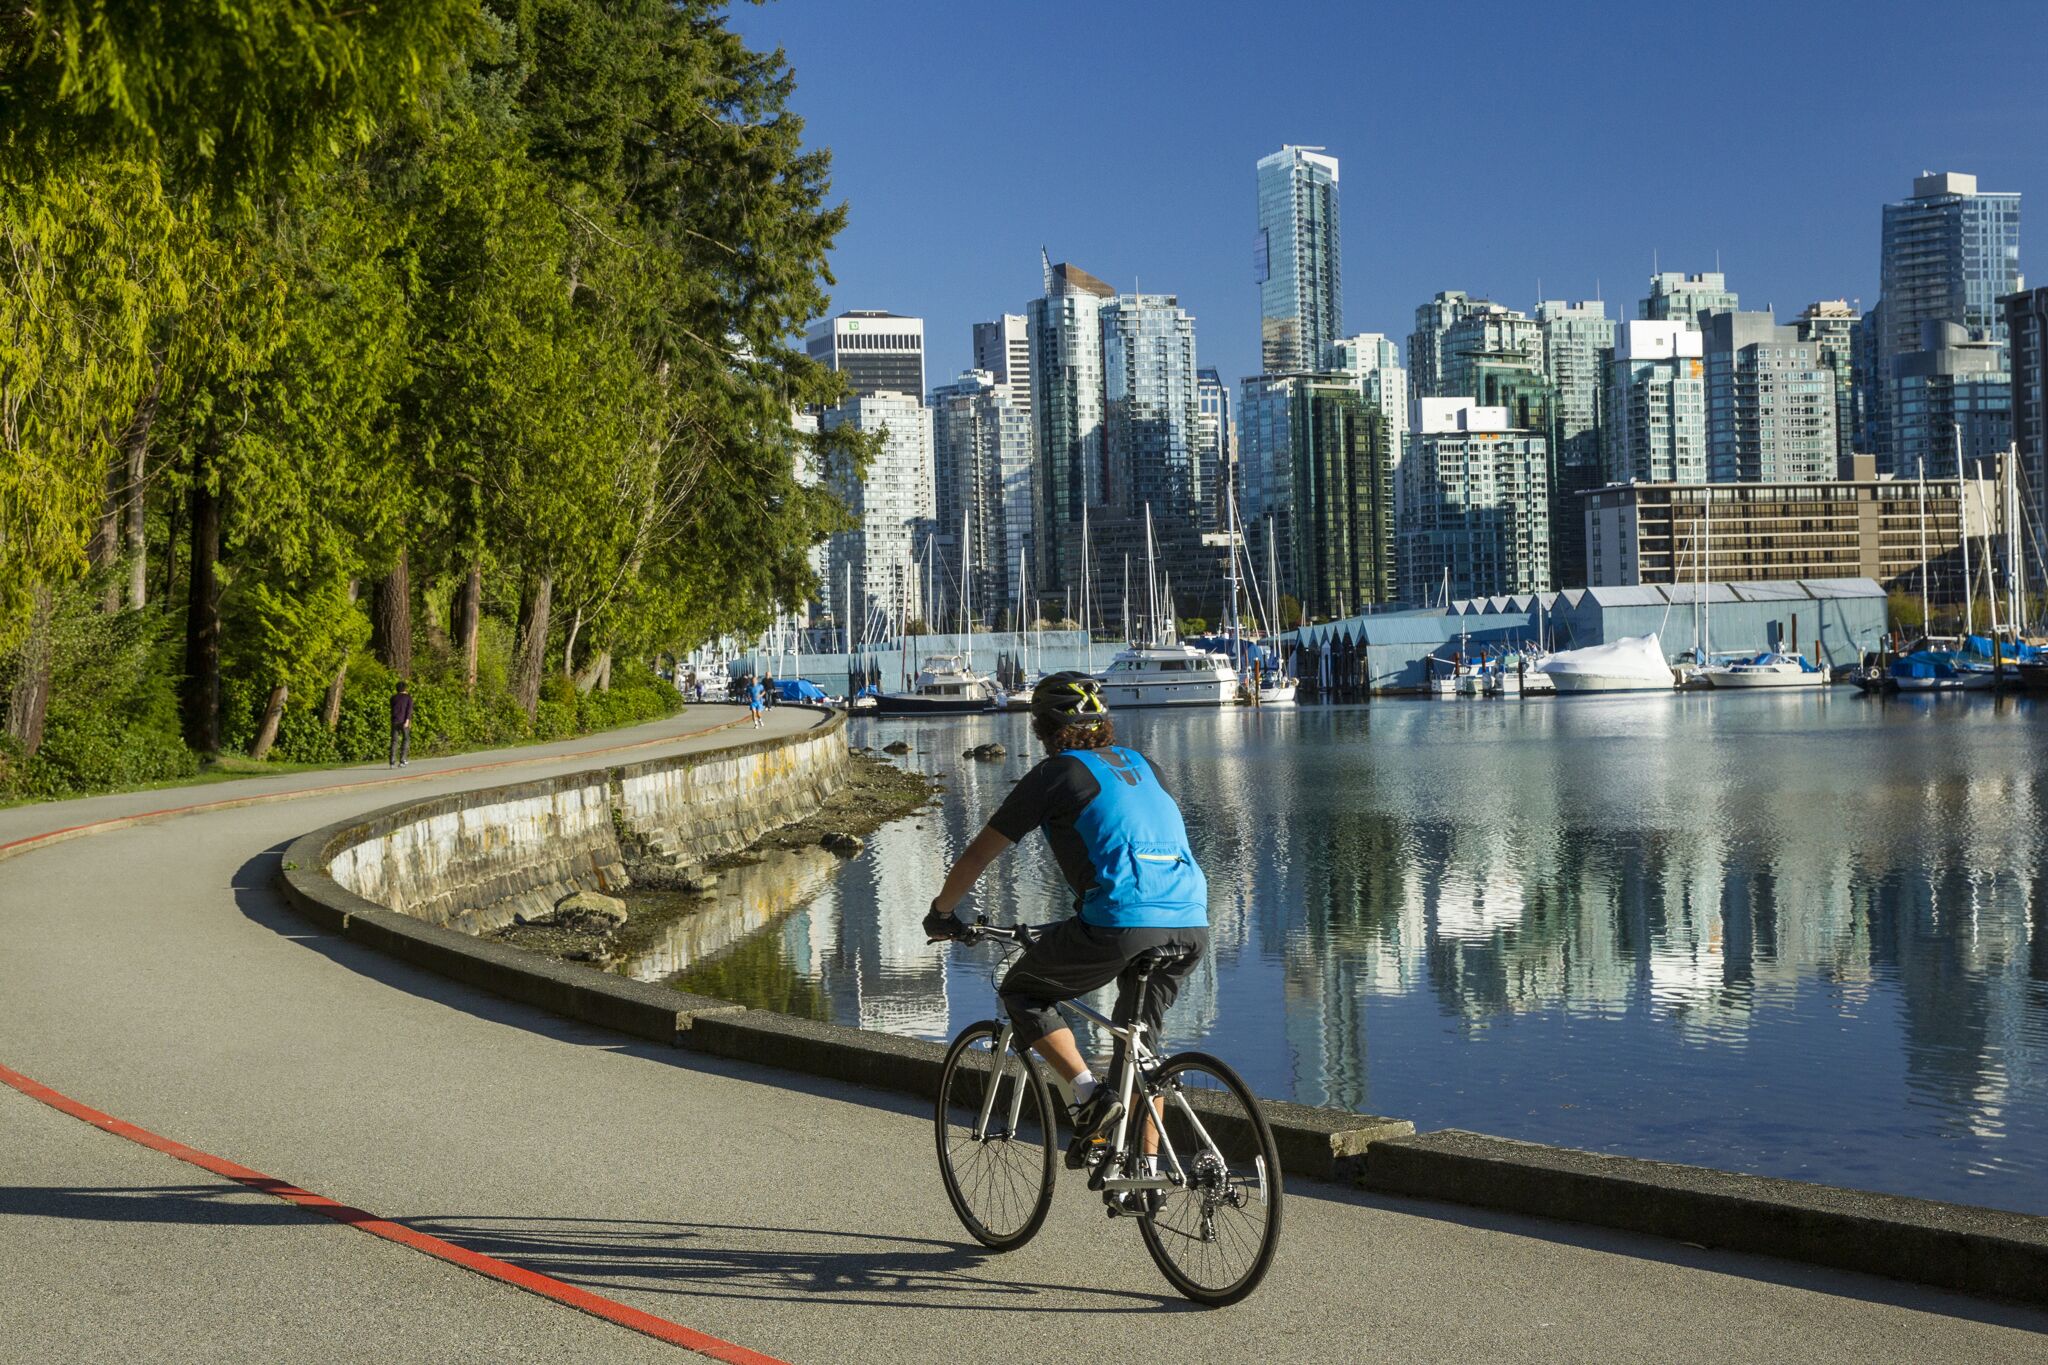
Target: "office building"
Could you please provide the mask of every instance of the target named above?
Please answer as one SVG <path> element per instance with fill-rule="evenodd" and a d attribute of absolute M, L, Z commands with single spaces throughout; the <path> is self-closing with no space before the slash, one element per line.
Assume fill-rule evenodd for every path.
<path fill-rule="evenodd" d="M 2029 524 L 2019 527 L 2030 582 L 2048 585 L 2048 287 L 2006 296 L 2002 301 L 2008 344 L 2010 383 L 2010 421 L 2021 486 L 2023 517 Z"/>
<path fill-rule="evenodd" d="M 1959 457 L 1972 470 L 2003 452 L 2012 441 L 2012 392 L 2004 342 L 1978 336 L 1957 323 L 1927 322 L 1922 325 L 1919 349 L 1894 357 L 1889 370 L 1889 401 L 1893 472 L 1900 477 L 1955 476 Z"/>
<path fill-rule="evenodd" d="M 1860 315 L 1845 299 L 1812 302 L 1793 323 L 1798 339 L 1813 346 L 1818 362 L 1832 371 L 1835 386 L 1837 461 L 1845 460 L 1854 455 L 1861 422 L 1856 360 Z"/>
<path fill-rule="evenodd" d="M 923 319 L 877 311 L 848 311 L 812 325 L 805 344 L 809 357 L 845 375 L 852 394 L 863 396 L 886 392 L 922 396 L 925 392 Z"/>
<path fill-rule="evenodd" d="M 1542 341 L 1543 369 L 1551 388 L 1552 519 L 1552 567 L 1558 586 L 1580 586 L 1587 582 L 1580 493 L 1605 482 L 1601 447 L 1605 365 L 1614 346 L 1616 321 L 1607 317 L 1604 301 L 1547 300 L 1537 304 L 1536 317 Z"/>
<path fill-rule="evenodd" d="M 1479 405 L 1464 397 L 1418 399 L 1404 473 L 1405 484 L 1400 532 L 1404 600 L 1415 602 L 1435 601 L 1447 591 L 1450 599 L 1546 591 L 1552 588 L 1548 436 L 1541 430 L 1512 427 L 1505 407 Z"/>
<path fill-rule="evenodd" d="M 936 520 L 932 414 L 914 394 L 886 392 L 855 396 L 821 414 L 821 429 L 830 431 L 846 425 L 864 434 L 882 434 L 881 446 L 861 479 L 841 471 L 828 482 L 856 522 L 852 529 L 832 535 L 828 540 L 827 582 L 842 597 L 850 591 L 855 613 L 865 619 L 880 616 L 896 621 L 922 617 L 927 609 L 914 558 L 928 553 Z"/>
<path fill-rule="evenodd" d="M 1584 512 L 1592 586 L 1812 579 L 1872 578 L 1889 588 L 1917 592 L 1924 546 L 1936 603 L 1956 599 L 1959 582 L 1960 506 L 1955 479 L 1920 481 L 1877 476 L 1874 456 L 1855 456 L 1846 477 L 1817 482 L 1743 483 L 1660 482 L 1610 486 L 1586 494 Z M 1995 493 L 1991 482 L 1970 482 L 1971 526 L 1980 535 Z"/>
<path fill-rule="evenodd" d="M 1105 502 L 1110 512 L 1094 527 L 1105 554 L 1142 553 L 1147 509 L 1153 525 L 1152 540 L 1159 570 L 1185 589 L 1213 588 L 1213 574 L 1200 540 L 1207 491 L 1202 485 L 1199 453 L 1200 425 L 1194 321 L 1173 295 L 1133 293 L 1106 302 L 1100 311 L 1105 399 Z"/>
<path fill-rule="evenodd" d="M 1257 162 L 1258 231 L 1255 246 L 1255 278 L 1260 291 L 1262 368 L 1268 374 L 1314 371 L 1323 364 L 1327 345 L 1342 334 L 1338 162 L 1315 147 L 1287 146 Z"/>
<path fill-rule="evenodd" d="M 1267 587 L 1267 597 L 1292 596 L 1311 617 L 1331 619 L 1393 602 L 1396 588 L 1391 427 L 1384 414 L 1360 395 L 1356 378 L 1349 372 L 1258 377 L 1244 381 L 1241 410 L 1245 436 L 1243 468 L 1246 551 L 1261 578 L 1271 563 L 1279 581 Z"/>
<path fill-rule="evenodd" d="M 1415 326 L 1408 339 L 1408 369 L 1411 395 L 1415 398 L 1453 396 L 1448 386 L 1446 337 L 1452 328 L 1469 315 L 1489 311 L 1507 311 L 1500 306 L 1484 299 L 1474 299 L 1462 291 L 1441 291 L 1429 302 L 1417 308 Z"/>
<path fill-rule="evenodd" d="M 1925 172 L 1914 179 L 1912 197 L 1883 206 L 1880 273 L 1881 297 L 1875 316 L 1872 410 L 1866 415 L 1881 471 L 1909 475 L 1925 450 L 1909 446 L 1897 427 L 1902 417 L 1898 393 L 1899 366 L 1924 344 L 1926 323 L 1949 323 L 1963 328 L 1970 340 L 2005 342 L 2005 324 L 1997 299 L 2025 288 L 2019 266 L 2020 195 L 2010 192 L 1979 192 L 1975 175 Z"/>
<path fill-rule="evenodd" d="M 1203 367 L 1197 370 L 1197 397 L 1198 419 L 1196 445 L 1203 498 L 1200 522 L 1204 534 L 1227 530 L 1228 513 L 1226 495 L 1236 488 L 1237 441 L 1229 390 L 1214 367 Z"/>
<path fill-rule="evenodd" d="M 1705 314 L 1711 311 L 1733 311 L 1739 308 L 1738 295 L 1726 287 L 1726 276 L 1718 271 L 1688 275 L 1677 272 L 1659 272 L 1651 277 L 1649 295 L 1641 301 L 1639 312 L 1642 320 L 1691 322 L 1696 327 L 1701 325 Z"/>
<path fill-rule="evenodd" d="M 1009 387 L 985 370 L 973 369 L 931 394 L 937 533 L 949 596 L 966 581 L 977 621 L 1011 620 L 1022 586 L 1018 574 L 1028 552 L 1032 520 L 1032 448 L 1029 412 L 1014 400 Z M 961 554 L 963 530 L 968 539 L 965 565 Z"/>
<path fill-rule="evenodd" d="M 1709 479 L 1716 482 L 1784 483 L 1831 479 L 1838 466 L 1835 372 L 1819 360 L 1816 345 L 1800 339 L 1797 327 L 1777 325 L 1769 312 L 1711 311 L 1704 317 L 1703 338 Z"/>
<path fill-rule="evenodd" d="M 973 368 L 989 373 L 1007 392 L 1009 399 L 1029 413 L 1031 407 L 1030 362 L 1031 357 L 1027 318 L 1021 314 L 1005 314 L 995 320 L 975 323 L 972 330 L 973 350 Z"/>
<path fill-rule="evenodd" d="M 1102 314 L 1117 292 L 1104 281 L 1071 264 L 1053 265 L 1044 261 L 1044 294 L 1026 309 L 1032 380 L 1037 510 L 1035 536 L 1038 563 L 1033 571 L 1042 589 L 1056 595 L 1071 586 L 1077 591 L 1081 580 L 1081 537 L 1084 506 L 1100 510 L 1105 502 L 1104 436 L 1105 432 Z"/>
<path fill-rule="evenodd" d="M 1630 321 L 1618 327 L 1615 350 L 1609 366 L 1604 440 L 1607 482 L 1704 482 L 1707 472 L 1702 333 L 1689 322 L 1673 320 Z"/>

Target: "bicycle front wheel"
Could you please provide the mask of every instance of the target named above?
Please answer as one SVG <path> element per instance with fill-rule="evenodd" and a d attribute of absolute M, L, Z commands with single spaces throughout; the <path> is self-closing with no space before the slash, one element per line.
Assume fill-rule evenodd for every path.
<path fill-rule="evenodd" d="M 1179 1171 L 1183 1183 L 1157 1194 L 1152 1215 L 1137 1221 L 1148 1250 L 1166 1278 L 1190 1300 L 1217 1306 L 1238 1302 L 1256 1287 L 1272 1262 L 1280 1235 L 1283 1191 L 1276 1141 L 1255 1097 L 1229 1067 L 1204 1053 L 1174 1055 L 1155 1074 L 1152 1090 L 1164 1133 L 1159 1152 L 1162 1171 Z"/>
<path fill-rule="evenodd" d="M 1023 1246 L 1039 1229 L 1050 1207 L 1056 1176 L 1056 1131 L 1047 1083 L 1025 1056 L 1014 1050 L 996 1051 L 1002 1032 L 996 1021 L 985 1021 L 968 1026 L 953 1042 L 944 1061 L 935 1118 L 938 1160 L 947 1195 L 964 1226 L 980 1242 L 998 1251 Z"/>

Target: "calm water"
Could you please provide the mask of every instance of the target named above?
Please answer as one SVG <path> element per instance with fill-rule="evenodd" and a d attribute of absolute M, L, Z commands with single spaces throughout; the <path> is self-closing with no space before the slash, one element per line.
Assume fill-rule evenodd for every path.
<path fill-rule="evenodd" d="M 1261 1093 L 1533 1140 L 2048 1213 L 2048 705 L 1954 697 L 1880 702 L 1845 692 L 1802 696 L 1683 695 L 1120 715 L 1121 736 L 1147 752 L 1181 800 L 1213 893 L 1214 953 L 1169 1019 L 1174 1043 L 1209 1046 L 1235 1063 Z M 926 948 L 917 924 L 949 861 L 1035 757 L 1020 718 L 856 722 L 854 743 L 911 740 L 909 762 L 951 783 L 940 811 L 885 828 L 850 865 L 814 854 L 747 869 L 726 898 L 635 971 L 848 1023 L 939 1039 L 995 1008 L 987 973 L 996 951 Z M 995 918 L 1052 919 L 1070 900 L 1036 836 L 985 877 L 981 907 Z M 1012 749 L 1005 763 L 962 762 L 962 748 L 995 737 Z"/>

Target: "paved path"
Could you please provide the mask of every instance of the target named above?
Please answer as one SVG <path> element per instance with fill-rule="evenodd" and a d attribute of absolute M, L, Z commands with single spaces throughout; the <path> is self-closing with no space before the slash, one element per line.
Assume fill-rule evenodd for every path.
<path fill-rule="evenodd" d="M 92 1106 L 243 1165 L 757 1350 L 795 1361 L 1127 1359 L 1678 1360 L 2044 1359 L 2048 1314 L 1880 1281 L 1599 1231 L 1296 1186 L 1281 1257 L 1265 1288 L 1238 1309 L 1194 1312 L 1168 1292 L 1128 1226 L 1113 1224 L 1069 1181 L 1044 1233 L 1022 1253 L 989 1258 L 965 1241 L 937 1188 L 926 1115 L 898 1099 L 632 1042 L 465 989 L 308 928 L 269 889 L 281 846 L 297 833 L 389 801 L 589 766 L 577 753 L 650 737 L 674 740 L 639 754 L 728 742 L 729 734 L 675 737 L 723 711 L 704 708 L 641 731 L 480 758 L 419 762 L 403 788 L 343 791 L 172 818 L 55 844 L 0 863 L 0 1062 Z M 667 1346 L 269 1199 L 0 1090 L 0 1358 L 411 1358 L 688 1359 Z M 249 783 L 0 812 L 0 843 L 81 821 L 256 794 Z M 389 777 L 375 768 L 278 779 L 274 792 Z M 517 768 L 447 773 L 502 758 Z"/>

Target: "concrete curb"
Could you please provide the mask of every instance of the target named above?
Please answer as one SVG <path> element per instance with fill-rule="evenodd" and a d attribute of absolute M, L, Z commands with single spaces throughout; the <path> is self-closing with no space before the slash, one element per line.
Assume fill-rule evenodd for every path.
<path fill-rule="evenodd" d="M 1452 1129 L 1371 1143 L 1361 1184 L 1375 1192 L 1452 1202 L 1655 1235 L 1705 1246 L 1755 1253 L 1970 1293 L 2048 1304 L 2048 1217 L 2044 1217 L 1527 1143 Z"/>

